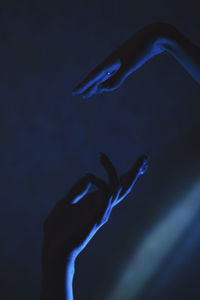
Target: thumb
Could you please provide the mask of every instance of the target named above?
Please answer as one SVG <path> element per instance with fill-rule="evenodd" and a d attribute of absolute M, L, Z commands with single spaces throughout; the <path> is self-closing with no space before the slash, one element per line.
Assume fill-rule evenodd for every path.
<path fill-rule="evenodd" d="M 86 176 L 84 176 L 74 184 L 66 196 L 62 201 L 66 203 L 67 204 L 76 204 L 80 200 L 87 194 L 89 190 L 91 185 Z"/>

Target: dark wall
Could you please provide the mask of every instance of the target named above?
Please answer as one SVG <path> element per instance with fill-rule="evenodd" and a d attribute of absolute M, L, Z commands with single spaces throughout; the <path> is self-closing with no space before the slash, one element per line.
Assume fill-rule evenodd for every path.
<path fill-rule="evenodd" d="M 164 21 L 174 25 L 198 44 L 200 44 L 200 23 L 198 1 L 167 0 L 135 1 L 106 1 L 74 0 L 76 1 L 36 2 L 21 2 L 1 4 L 0 17 L 0 44 L 1 149 L 2 191 L 0 212 L 2 224 L 0 257 L 1 271 L 0 276 L 2 299 L 39 299 L 40 277 L 40 257 L 42 234 L 42 224 L 46 216 L 54 205 L 67 191 L 73 182 L 88 171 L 105 176 L 98 162 L 98 152 L 103 151 L 110 156 L 120 172 L 125 171 L 141 153 L 149 152 L 151 156 L 151 165 L 148 172 L 138 183 L 133 193 L 112 214 L 111 220 L 93 240 L 80 257 L 77 263 L 74 286 L 76 299 L 104 299 L 106 292 L 112 290 L 119 275 L 124 269 L 142 237 L 146 235 L 159 218 L 177 199 L 181 198 L 198 178 L 200 162 L 199 155 L 200 145 L 199 140 L 200 120 L 199 116 L 200 102 L 200 90 L 198 85 L 169 55 L 162 55 L 153 59 L 137 72 L 117 91 L 86 100 L 71 95 L 72 88 L 96 65 L 108 54 L 142 26 L 157 21 Z M 165 260 L 144 291 L 143 299 L 166 299 L 199 299 L 200 293 L 196 279 L 199 275 L 200 225 L 198 221 L 193 223 L 185 236 Z M 183 259 L 176 266 L 176 256 L 177 250 Z M 175 269 L 175 276 L 162 277 Z M 188 237 L 195 233 L 194 242 L 188 241 Z M 181 252 L 184 246 L 188 250 Z M 187 248 L 188 243 L 194 245 Z"/>

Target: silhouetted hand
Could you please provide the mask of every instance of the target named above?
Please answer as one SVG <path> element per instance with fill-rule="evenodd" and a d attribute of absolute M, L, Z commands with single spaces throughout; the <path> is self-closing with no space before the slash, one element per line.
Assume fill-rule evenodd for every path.
<path fill-rule="evenodd" d="M 154 56 L 166 51 L 175 58 L 190 74 L 196 81 L 200 83 L 200 48 L 194 44 L 177 30 L 176 28 L 169 24 L 163 23 L 154 23 L 143 28 L 137 32 L 121 46 L 112 53 L 99 65 L 77 86 L 73 90 L 72 95 L 80 95 L 84 98 L 88 98 L 94 95 L 101 94 L 104 92 L 112 91 L 120 87 L 127 77 L 134 72 Z"/>
<path fill-rule="evenodd" d="M 52 258 L 58 255 L 68 255 L 72 253 L 76 256 L 82 251 L 102 225 L 103 226 L 108 220 L 112 210 L 132 189 L 136 181 L 140 175 L 144 174 L 148 166 L 148 159 L 146 155 L 142 155 L 128 172 L 119 178 L 113 165 L 109 159 L 105 154 L 101 153 L 100 160 L 107 173 L 110 182 L 108 183 L 92 174 L 88 173 L 74 185 L 65 198 L 58 202 L 44 223 L 43 255 L 45 255 L 45 259 Z M 89 194 L 89 189 L 92 183 L 99 189 Z"/>
<path fill-rule="evenodd" d="M 73 300 L 73 279 L 75 268 L 75 262 L 77 257 L 86 246 L 99 229 L 108 221 L 113 207 L 123 200 L 132 189 L 139 176 L 145 173 L 148 166 L 148 157 L 144 155 L 138 158 L 133 167 L 125 174 L 119 178 L 113 165 L 105 154 L 101 153 L 100 160 L 107 173 L 109 179 L 109 183 L 89 173 L 78 181 L 71 189 L 65 198 L 58 202 L 44 223 L 44 232 L 42 252 L 42 281 L 40 297 L 41 300 L 53 300 L 57 299 L 64 300 Z M 89 193 L 89 189 L 92 183 L 97 187 L 96 191 Z"/>
<path fill-rule="evenodd" d="M 158 47 L 154 45 L 155 42 L 161 31 L 169 30 L 170 25 L 157 24 L 152 24 L 140 30 L 136 33 L 127 41 L 120 47 L 112 53 L 83 80 L 78 86 L 73 89 L 73 94 L 79 94 L 86 98 L 93 96 L 93 95 L 102 93 L 105 91 L 111 91 L 117 89 L 124 81 L 128 76 L 142 65 L 146 61 L 151 57 L 162 52 Z"/>

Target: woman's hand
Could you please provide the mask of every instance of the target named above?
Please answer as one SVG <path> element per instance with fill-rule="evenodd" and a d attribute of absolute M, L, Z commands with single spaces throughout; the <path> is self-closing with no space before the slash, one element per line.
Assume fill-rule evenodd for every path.
<path fill-rule="evenodd" d="M 113 91 L 122 85 L 126 78 L 134 72 L 154 56 L 166 51 L 176 59 L 190 74 L 196 81 L 200 83 L 200 48 L 194 44 L 177 30 L 176 28 L 169 24 L 163 23 L 154 23 L 143 28 L 137 32 L 128 40 L 125 43 L 112 53 L 99 65 L 77 86 L 73 90 L 72 95 L 81 95 L 84 99 L 105 92 Z"/>
<path fill-rule="evenodd" d="M 58 202 L 44 223 L 44 233 L 42 255 L 42 283 L 40 300 L 53 300 L 57 299 L 66 300 L 73 300 L 73 279 L 76 259 L 79 254 L 86 246 L 99 229 L 108 221 L 113 207 L 123 200 L 132 189 L 136 181 L 140 175 L 144 174 L 148 166 L 148 158 L 144 155 L 139 158 L 131 169 L 125 174 L 122 177 L 118 178 L 115 168 L 106 155 L 101 153 L 100 160 L 107 173 L 109 180 L 109 184 L 103 180 L 90 173 L 81 179 L 74 185 L 65 198 Z M 98 189 L 90 194 L 88 190 L 93 183 Z"/>
<path fill-rule="evenodd" d="M 165 32 L 170 31 L 172 26 L 166 24 L 156 23 L 143 28 L 136 33 L 120 47 L 112 53 L 99 65 L 73 90 L 73 95 L 79 94 L 83 96 L 83 98 L 88 98 L 96 94 L 100 94 L 106 91 L 111 91 L 117 89 L 124 81 L 128 76 L 141 66 L 148 60 L 153 56 L 162 52 L 163 50 L 155 43 L 160 35 Z"/>
<path fill-rule="evenodd" d="M 109 159 L 105 154 L 101 153 L 100 160 L 107 173 L 109 179 L 109 183 L 107 183 L 103 180 L 90 173 L 81 179 L 74 185 L 65 198 L 58 202 L 46 220 L 44 224 L 43 258 L 48 261 L 59 255 L 66 253 L 66 255 L 72 254 L 76 257 L 86 246 L 99 229 L 102 226 L 108 221 L 112 210 L 132 189 L 136 181 L 140 175 L 144 174 L 148 166 L 148 159 L 146 155 L 141 156 L 130 170 L 126 174 L 119 178 L 113 165 Z M 88 190 L 93 183 L 98 189 L 90 194 Z"/>

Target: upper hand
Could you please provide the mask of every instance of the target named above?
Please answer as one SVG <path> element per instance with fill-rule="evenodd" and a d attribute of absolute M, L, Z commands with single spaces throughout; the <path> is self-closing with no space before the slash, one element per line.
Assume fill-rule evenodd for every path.
<path fill-rule="evenodd" d="M 74 88 L 72 94 L 75 95 L 80 95 L 84 98 L 88 98 L 94 95 L 101 94 L 104 92 L 112 91 L 120 87 L 127 77 L 144 64 L 148 60 L 152 57 L 164 51 L 159 43 L 159 39 L 164 36 L 168 36 L 173 29 L 171 25 L 163 23 L 154 23 L 143 28 L 137 32 L 128 40 L 121 46 L 113 52 L 100 64 L 78 85 Z"/>

